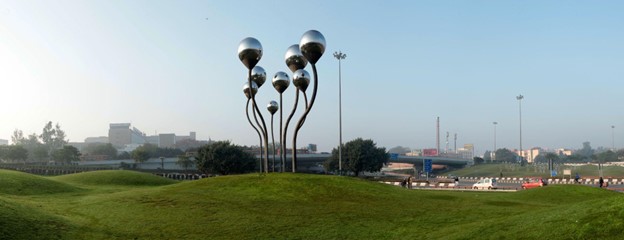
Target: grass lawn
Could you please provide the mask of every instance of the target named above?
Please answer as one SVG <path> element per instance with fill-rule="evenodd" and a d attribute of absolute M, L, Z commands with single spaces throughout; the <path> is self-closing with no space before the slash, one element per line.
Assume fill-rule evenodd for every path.
<path fill-rule="evenodd" d="M 624 196 L 619 193 L 591 187 L 572 185 L 552 186 L 512 193 L 460 192 L 409 190 L 374 182 L 348 177 L 284 173 L 263 175 L 253 174 L 219 177 L 187 182 L 176 182 L 151 175 L 128 171 L 106 171 L 85 173 L 48 178 L 10 171 L 0 170 L 0 239 L 422 239 L 624 239 Z"/>

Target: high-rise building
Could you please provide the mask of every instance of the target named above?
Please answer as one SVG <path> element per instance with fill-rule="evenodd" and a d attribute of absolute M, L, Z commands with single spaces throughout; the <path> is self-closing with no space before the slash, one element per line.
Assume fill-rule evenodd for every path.
<path fill-rule="evenodd" d="M 176 135 L 172 133 L 168 134 L 159 134 L 159 141 L 158 146 L 161 148 L 169 148 L 174 147 L 174 146 L 176 142 Z"/>
<path fill-rule="evenodd" d="M 129 144 L 142 144 L 146 143 L 146 135 L 142 132 L 134 127 L 130 128 L 131 124 L 129 123 L 111 123 L 110 126 L 108 139 L 111 144 L 116 147 L 121 148 Z"/>

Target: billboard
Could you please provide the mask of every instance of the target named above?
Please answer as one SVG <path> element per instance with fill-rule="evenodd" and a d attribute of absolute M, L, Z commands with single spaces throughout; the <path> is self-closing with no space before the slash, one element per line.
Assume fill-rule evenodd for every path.
<path fill-rule="evenodd" d="M 425 156 L 438 156 L 438 152 L 437 149 L 423 149 L 422 151 L 422 155 Z"/>

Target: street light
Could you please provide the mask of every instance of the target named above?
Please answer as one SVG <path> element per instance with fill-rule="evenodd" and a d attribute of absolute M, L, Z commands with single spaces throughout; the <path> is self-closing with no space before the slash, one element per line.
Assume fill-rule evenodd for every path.
<path fill-rule="evenodd" d="M 492 153 L 493 159 L 491 160 L 495 160 L 495 154 L 497 149 L 496 144 L 496 127 L 498 123 L 499 122 L 493 122 L 494 128 L 494 146 L 493 155 Z"/>
<path fill-rule="evenodd" d="M 520 135 L 519 136 L 520 154 L 520 158 L 521 162 L 523 160 L 523 156 L 522 143 L 522 118 L 521 105 L 521 101 L 524 97 L 523 95 L 519 95 L 515 98 L 518 100 L 519 104 L 519 131 Z"/>
<path fill-rule="evenodd" d="M 164 170 L 164 157 L 160 157 L 161 163 L 161 171 Z"/>
<path fill-rule="evenodd" d="M 616 152 L 615 151 L 614 136 L 614 130 L 615 126 L 613 125 L 611 126 L 612 132 L 612 151 Z"/>
<path fill-rule="evenodd" d="M 341 152 L 342 146 L 342 128 L 341 107 L 341 60 L 346 58 L 346 54 L 344 54 L 340 51 L 338 51 L 333 54 L 333 55 L 339 62 L 339 172 L 341 175 L 342 171 L 342 150 Z"/>

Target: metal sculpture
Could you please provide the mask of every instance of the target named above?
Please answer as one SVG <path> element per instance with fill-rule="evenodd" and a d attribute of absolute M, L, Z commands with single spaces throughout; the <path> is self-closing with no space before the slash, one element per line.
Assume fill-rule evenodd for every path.
<path fill-rule="evenodd" d="M 280 96 L 279 108 L 277 102 L 273 101 L 269 104 L 271 115 L 271 129 L 274 146 L 273 125 L 273 114 L 280 108 L 280 149 L 281 171 L 285 171 L 286 151 L 286 139 L 288 126 L 297 109 L 299 97 L 299 92 L 303 93 L 305 104 L 305 109 L 295 126 L 293 135 L 292 168 L 292 172 L 296 172 L 297 162 L 297 154 L 296 147 L 298 134 L 314 104 L 318 88 L 318 73 L 315 65 L 322 56 L 326 47 L 325 37 L 319 32 L 315 30 L 310 30 L 303 34 L 299 44 L 292 45 L 287 49 L 285 57 L 285 62 L 287 66 L 293 73 L 293 84 L 296 88 L 295 93 L 295 100 L 293 108 L 284 126 L 282 126 L 283 113 L 282 112 L 283 106 L 282 95 L 289 85 L 289 76 L 284 72 L 278 72 L 274 75 L 272 83 L 274 87 Z M 253 86 L 252 82 L 256 84 L 258 89 L 262 86 L 266 79 L 266 74 L 263 68 L 255 70 L 256 64 L 261 60 L 263 50 L 260 42 L 254 38 L 245 38 L 240 42 L 238 50 L 238 56 L 241 61 L 248 69 L 248 86 L 252 86 L 245 88 L 248 96 L 248 104 L 250 99 L 251 100 L 254 117 L 258 116 L 261 121 L 256 121 L 257 129 L 248 117 L 249 122 L 256 130 L 258 135 L 262 135 L 264 142 L 264 153 L 263 157 L 264 163 L 261 167 L 265 172 L 268 172 L 268 131 L 262 115 L 258 109 L 253 91 Z M 314 75 L 314 85 L 309 103 L 306 92 L 311 80 L 310 74 L 304 69 L 309 62 L 312 67 L 312 71 Z M 273 171 L 275 171 L 275 146 L 274 149 L 274 156 Z M 261 139 L 261 149 L 263 144 Z"/>

